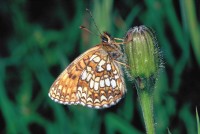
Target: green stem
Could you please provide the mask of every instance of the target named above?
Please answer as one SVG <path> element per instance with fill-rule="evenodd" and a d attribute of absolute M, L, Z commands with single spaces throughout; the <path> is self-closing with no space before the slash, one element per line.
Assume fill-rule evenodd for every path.
<path fill-rule="evenodd" d="M 153 114 L 153 94 L 154 82 L 149 79 L 150 78 L 142 79 L 138 78 L 137 80 L 136 78 L 136 85 L 137 91 L 139 98 L 140 103 L 143 114 L 144 122 L 145 122 L 145 126 L 147 134 L 155 134 L 155 130 Z"/>
<path fill-rule="evenodd" d="M 196 12 L 195 6 L 195 2 L 192 0 L 184 0 L 180 2 L 183 2 L 185 9 L 185 14 L 187 18 L 188 27 L 190 33 L 191 39 L 193 50 L 197 60 L 197 61 L 200 66 L 200 40 L 199 36 L 200 36 L 199 26 L 196 13 L 195 10 Z"/>

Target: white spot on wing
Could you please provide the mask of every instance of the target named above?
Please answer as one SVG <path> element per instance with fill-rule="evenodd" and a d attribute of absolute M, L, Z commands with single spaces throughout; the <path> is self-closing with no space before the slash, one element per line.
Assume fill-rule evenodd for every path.
<path fill-rule="evenodd" d="M 94 86 L 94 81 L 92 79 L 90 82 L 90 88 L 92 89 Z"/>
<path fill-rule="evenodd" d="M 110 106 L 106 104 L 102 106 L 104 107 L 102 108 L 108 108 Z"/>
<path fill-rule="evenodd" d="M 111 81 L 111 85 L 113 89 L 114 88 L 116 87 L 116 82 L 113 78 Z"/>
<path fill-rule="evenodd" d="M 110 95 L 108 99 L 108 100 L 113 99 L 113 96 Z"/>
<path fill-rule="evenodd" d="M 95 62 L 99 62 L 100 60 L 100 58 L 101 57 L 97 56 L 92 60 Z"/>
<path fill-rule="evenodd" d="M 84 106 L 85 106 L 85 103 L 83 102 L 79 103 Z"/>
<path fill-rule="evenodd" d="M 92 105 L 86 105 L 90 108 L 92 108 Z"/>
<path fill-rule="evenodd" d="M 118 79 L 119 77 L 119 75 L 115 75 L 115 79 Z"/>
<path fill-rule="evenodd" d="M 108 63 L 106 67 L 109 72 L 111 69 L 111 65 L 109 64 Z"/>
<path fill-rule="evenodd" d="M 94 90 L 96 90 L 97 92 L 99 85 L 99 84 L 100 83 L 96 82 L 94 84 Z"/>
<path fill-rule="evenodd" d="M 90 66 L 87 66 L 87 70 L 89 73 L 92 69 Z"/>
<path fill-rule="evenodd" d="M 101 99 L 101 101 L 105 100 L 106 102 L 107 99 L 103 94 L 100 99 Z"/>
<path fill-rule="evenodd" d="M 99 63 L 99 66 L 101 66 L 105 64 L 105 60 L 101 60 Z"/>
<path fill-rule="evenodd" d="M 82 96 L 80 96 L 86 98 L 86 93 L 82 93 Z"/>
<path fill-rule="evenodd" d="M 110 105 L 115 105 L 115 102 L 111 102 Z"/>
<path fill-rule="evenodd" d="M 106 73 L 106 75 L 104 75 L 104 78 L 108 78 L 109 77 Z"/>
<path fill-rule="evenodd" d="M 63 102 L 64 105 L 69 104 L 69 102 Z"/>
<path fill-rule="evenodd" d="M 102 64 L 103 66 L 105 64 L 105 60 L 101 60 L 98 65 L 97 67 L 97 71 L 100 72 L 104 70 L 104 68 L 102 68 Z"/>
<path fill-rule="evenodd" d="M 100 87 L 105 87 L 104 80 L 100 80 Z"/>
<path fill-rule="evenodd" d="M 88 97 L 87 99 L 87 103 L 88 101 L 93 102 L 92 98 Z"/>
<path fill-rule="evenodd" d="M 101 77 L 96 77 L 95 80 L 97 82 L 99 82 L 100 78 Z"/>
<path fill-rule="evenodd" d="M 103 66 L 97 66 L 97 71 L 100 72 L 104 70 L 102 67 Z"/>
<path fill-rule="evenodd" d="M 89 82 L 92 76 L 90 73 L 87 77 L 86 81 Z"/>
<path fill-rule="evenodd" d="M 106 78 L 105 80 L 105 84 L 108 86 L 110 86 L 110 82 L 109 78 Z"/>
<path fill-rule="evenodd" d="M 77 98 L 81 98 L 82 92 L 80 91 L 78 91 Z"/>
<path fill-rule="evenodd" d="M 97 55 L 93 55 L 90 59 L 90 61 L 94 59 Z"/>
<path fill-rule="evenodd" d="M 100 106 L 95 106 L 96 109 L 100 109 Z"/>
<path fill-rule="evenodd" d="M 118 74 L 117 73 L 116 69 L 115 71 L 113 71 L 114 74 Z"/>
<path fill-rule="evenodd" d="M 95 99 L 94 102 L 95 103 L 100 103 L 99 99 Z"/>
<path fill-rule="evenodd" d="M 82 73 L 81 78 L 83 80 L 85 80 L 87 76 L 87 71 L 85 69 Z"/>
<path fill-rule="evenodd" d="M 82 87 L 79 86 L 78 89 L 78 91 L 82 92 Z"/>

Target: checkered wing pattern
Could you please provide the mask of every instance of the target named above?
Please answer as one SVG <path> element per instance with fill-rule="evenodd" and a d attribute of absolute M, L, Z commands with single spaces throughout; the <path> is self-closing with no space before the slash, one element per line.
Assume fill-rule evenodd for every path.
<path fill-rule="evenodd" d="M 115 61 L 111 59 L 107 52 L 103 49 L 101 45 L 97 45 L 84 53 L 72 62 L 61 74 L 55 81 L 52 85 L 50 89 L 49 94 L 50 98 L 59 103 L 66 104 L 79 104 L 90 107 L 95 108 L 106 108 L 111 106 L 117 103 L 122 97 L 125 94 L 126 90 L 122 72 L 119 66 Z"/>

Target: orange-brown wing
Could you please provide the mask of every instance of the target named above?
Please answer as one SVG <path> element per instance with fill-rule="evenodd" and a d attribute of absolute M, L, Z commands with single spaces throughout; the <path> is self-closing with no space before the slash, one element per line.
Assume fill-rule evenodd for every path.
<path fill-rule="evenodd" d="M 118 65 L 113 61 L 110 58 L 107 52 L 102 49 L 100 45 L 90 49 L 77 58 L 75 61 L 70 64 L 56 80 L 51 87 L 49 93 L 50 98 L 57 102 L 64 104 L 82 104 L 80 105 L 96 108 L 105 108 L 115 104 L 121 99 L 124 94 L 126 90 L 123 77 L 122 72 Z"/>
<path fill-rule="evenodd" d="M 109 55 L 108 54 L 102 55 L 103 52 L 104 54 L 104 50 L 100 50 L 91 57 L 85 69 L 84 69 L 77 85 L 78 96 L 80 104 L 85 105 L 89 107 L 100 109 L 101 108 L 106 108 L 111 106 L 117 103 L 122 97 L 125 94 L 126 90 L 124 81 L 121 69 L 120 69 L 119 65 L 110 59 Z"/>
<path fill-rule="evenodd" d="M 54 82 L 51 87 L 49 91 L 49 97 L 53 100 L 59 103 L 66 104 L 76 104 L 79 102 L 79 98 L 77 96 L 77 85 L 82 72 L 87 65 L 89 61 L 90 57 L 100 49 L 100 46 L 98 45 L 90 49 L 81 55 L 72 62 L 58 77 Z"/>

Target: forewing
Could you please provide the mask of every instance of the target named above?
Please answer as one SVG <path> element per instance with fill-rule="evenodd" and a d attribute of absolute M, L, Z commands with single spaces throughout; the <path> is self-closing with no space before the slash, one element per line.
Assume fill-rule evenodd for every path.
<path fill-rule="evenodd" d="M 81 55 L 72 62 L 58 77 L 54 82 L 51 87 L 49 91 L 49 97 L 53 100 L 59 103 L 66 104 L 78 104 L 79 102 L 79 98 L 77 95 L 77 85 L 80 77 L 83 71 L 87 65 L 91 56 L 98 51 L 99 51 L 100 47 L 99 45 L 96 46 L 90 49 Z"/>

